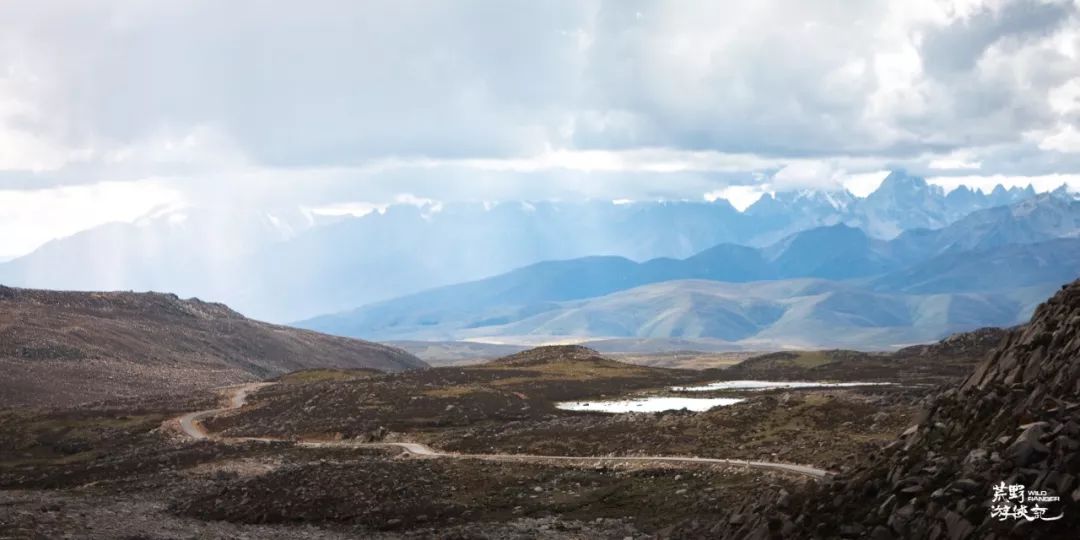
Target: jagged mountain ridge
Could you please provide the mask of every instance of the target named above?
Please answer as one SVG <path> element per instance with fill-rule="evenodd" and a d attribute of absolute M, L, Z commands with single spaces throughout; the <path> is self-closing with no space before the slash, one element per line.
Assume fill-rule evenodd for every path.
<path fill-rule="evenodd" d="M 723 243 L 686 259 L 656 259 L 640 263 L 617 257 L 593 257 L 536 264 L 488 279 L 441 288 L 297 323 L 301 326 L 339 334 L 389 339 L 442 340 L 534 335 L 593 337 L 690 337 L 740 341 L 762 334 L 771 346 L 789 339 L 808 346 L 805 329 L 830 320 L 846 328 L 852 320 L 864 328 L 881 328 L 881 334 L 854 332 L 852 342 L 820 341 L 817 346 L 881 347 L 943 337 L 946 333 L 989 325 L 1010 326 L 1028 317 L 1035 304 L 1059 284 L 1075 278 L 1080 269 L 1080 239 L 1070 237 L 1080 231 L 1080 202 L 1045 195 L 1007 207 L 979 211 L 943 229 L 919 231 L 887 242 L 871 238 L 859 229 L 838 225 L 803 231 L 762 250 Z M 742 283 L 789 279 L 793 290 L 802 278 L 834 279 L 832 297 L 809 308 L 785 302 L 772 291 L 759 298 L 752 291 L 772 289 L 761 283 L 734 289 L 735 293 L 708 291 L 690 280 Z M 894 321 L 876 316 L 872 308 L 876 302 L 905 313 Z M 772 318 L 739 314 L 747 305 L 771 314 Z M 773 328 L 789 310 L 782 328 Z M 800 308 L 806 328 L 798 328 Z M 698 315 L 685 310 L 686 306 L 696 306 Z M 666 281 L 684 283 L 661 287 Z M 729 302 L 741 301 L 736 309 Z M 704 314 L 716 315 L 712 322 Z"/>
<path fill-rule="evenodd" d="M 249 315 L 273 321 L 293 321 L 445 285 L 484 278 L 540 261 L 607 255 L 641 261 L 657 258 L 685 258 L 721 243 L 762 247 L 812 227 L 842 224 L 863 229 L 873 238 L 889 237 L 901 231 L 951 223 L 971 211 L 1032 197 L 1032 190 L 1001 189 L 989 194 L 953 191 L 948 195 L 921 179 L 899 172 L 890 175 L 872 197 L 860 199 L 846 192 L 791 192 L 765 196 L 742 213 L 725 201 L 613 203 L 609 201 L 569 202 L 438 203 L 426 206 L 394 205 L 381 212 L 318 223 L 311 222 L 312 215 L 276 210 L 272 213 L 234 208 L 166 214 L 134 224 L 110 224 L 47 244 L 35 252 L 0 265 L 0 282 L 23 287 L 84 290 L 164 290 L 223 301 Z M 934 201 L 924 210 L 907 206 L 925 199 Z"/>
<path fill-rule="evenodd" d="M 915 229 L 904 232 L 890 243 L 899 256 L 935 255 L 951 251 L 959 251 L 987 249 L 1010 244 L 1032 243 L 1059 238 L 1070 238 L 1080 236 L 1080 201 L 1057 192 L 1041 195 L 1006 206 L 995 207 L 974 212 L 946 227 L 938 229 Z"/>
<path fill-rule="evenodd" d="M 770 194 L 765 195 L 745 210 L 747 215 L 760 218 L 771 225 L 759 238 L 755 245 L 762 245 L 807 228 L 841 223 L 863 229 L 869 236 L 887 240 L 911 229 L 935 229 L 947 226 L 972 212 L 987 208 L 1009 205 L 1038 195 L 1031 186 L 1025 188 L 996 186 L 989 194 L 962 186 L 946 194 L 941 187 L 929 184 L 922 178 L 900 171 L 892 171 L 874 191 L 864 198 L 856 197 L 846 190 L 837 192 L 817 192 L 811 191 Z"/>

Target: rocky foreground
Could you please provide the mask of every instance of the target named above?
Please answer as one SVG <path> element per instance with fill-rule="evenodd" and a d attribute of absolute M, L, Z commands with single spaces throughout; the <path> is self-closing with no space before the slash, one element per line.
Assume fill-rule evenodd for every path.
<path fill-rule="evenodd" d="M 762 490 L 760 494 L 729 512 L 721 522 L 687 524 L 681 531 L 684 535 L 705 534 L 727 538 L 871 538 L 878 540 L 906 538 L 945 538 L 951 540 L 1009 538 L 1076 538 L 1080 527 L 1080 280 L 1067 286 L 1037 309 L 1029 326 L 1014 330 L 963 383 L 944 389 L 929 399 L 925 410 L 901 438 L 835 479 L 795 491 Z"/>
<path fill-rule="evenodd" d="M 582 347 L 549 347 L 523 352 L 484 365 L 384 373 L 374 370 L 309 369 L 285 375 L 253 394 L 242 408 L 204 420 L 203 427 L 218 435 L 338 440 L 422 442 L 445 452 L 590 456 L 677 455 L 792 462 L 840 472 L 827 482 L 737 466 L 609 461 L 542 463 L 418 457 L 371 449 L 299 445 L 291 442 L 195 440 L 176 431 L 177 416 L 221 406 L 208 392 L 117 400 L 71 408 L 0 410 L 0 538 L 419 538 L 561 539 L 748 538 L 1075 538 L 1078 510 L 1080 281 L 1042 306 L 1028 327 L 1007 332 L 985 330 L 890 354 L 818 351 L 763 356 L 725 370 L 660 369 L 617 362 Z M 743 392 L 739 404 L 700 412 L 612 415 L 559 409 L 557 402 L 671 393 L 670 387 L 744 378 L 897 382 L 893 385 Z M 201 326 L 222 348 L 237 345 L 217 324 L 237 320 L 215 306 L 156 295 L 115 314 L 86 298 L 98 325 L 149 307 L 149 330 L 170 318 Z M 99 347 L 117 347 L 116 334 L 100 333 Z M 720 389 L 693 396 L 731 395 Z"/>

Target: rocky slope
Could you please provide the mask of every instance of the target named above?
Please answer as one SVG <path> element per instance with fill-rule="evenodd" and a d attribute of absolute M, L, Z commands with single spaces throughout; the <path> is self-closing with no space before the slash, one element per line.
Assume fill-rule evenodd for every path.
<path fill-rule="evenodd" d="M 556 345 L 537 347 L 502 357 L 491 361 L 488 365 L 501 366 L 539 366 L 559 362 L 602 362 L 614 365 L 620 364 L 601 358 L 599 352 L 591 348 L 579 345 Z"/>
<path fill-rule="evenodd" d="M 903 381 L 907 384 L 933 385 L 957 382 L 967 376 L 1009 334 L 1009 330 L 989 327 L 951 335 L 935 343 L 910 346 L 888 353 L 847 350 L 783 351 L 751 357 L 721 372 L 720 376 L 725 379 L 804 380 L 861 381 Z"/>
<path fill-rule="evenodd" d="M 1074 538 L 1080 522 L 1080 325 L 1080 280 L 1067 286 L 1037 309 L 1029 325 L 1013 331 L 961 385 L 943 389 L 930 399 L 924 411 L 898 440 L 851 471 L 820 485 L 791 494 L 784 492 L 765 493 L 732 512 L 721 522 L 685 530 L 688 536 L 707 526 L 712 534 L 730 538 L 755 538 L 840 537 L 886 539 L 897 538 Z M 1016 492 L 1009 498 L 1008 486 L 1021 486 L 1025 500 Z M 1060 500 L 1031 500 L 1032 491 Z M 1018 507 L 1027 515 L 1016 516 Z"/>
<path fill-rule="evenodd" d="M 203 302 L 197 299 L 183 300 L 169 294 L 117 292 L 103 293 L 61 292 L 0 287 L 0 406 L 70 405 L 93 400 L 152 395 L 189 393 L 193 390 L 268 377 L 295 370 L 314 367 L 371 368 L 392 372 L 427 366 L 406 351 L 360 340 L 337 337 L 250 320 L 221 304 Z"/>

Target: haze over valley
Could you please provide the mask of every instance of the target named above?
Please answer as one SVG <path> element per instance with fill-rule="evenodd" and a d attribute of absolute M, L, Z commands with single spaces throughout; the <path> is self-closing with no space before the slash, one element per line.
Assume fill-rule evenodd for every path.
<path fill-rule="evenodd" d="M 25 256 L 0 264 L 2 281 L 16 286 L 76 290 L 163 290 L 228 303 L 249 315 L 340 335 L 378 340 L 485 341 L 521 345 L 630 338 L 651 340 L 657 350 L 687 347 L 689 339 L 705 350 L 762 350 L 835 347 L 891 349 L 985 326 L 1012 326 L 1026 319 L 1035 305 L 1079 269 L 1080 204 L 1066 187 L 1039 194 L 1032 188 L 997 188 L 986 194 L 962 186 L 947 193 L 916 176 L 895 170 L 868 196 L 812 190 L 766 194 L 740 212 L 722 198 L 711 202 L 507 202 L 495 205 L 397 205 L 359 217 L 322 218 L 314 223 L 297 210 L 293 216 L 245 211 L 222 223 L 197 210 L 176 211 L 130 224 L 109 224 L 51 242 Z M 291 222 L 305 224 L 299 232 L 284 227 Z M 63 264 L 69 260 L 87 260 L 86 265 Z"/>
<path fill-rule="evenodd" d="M 861 229 L 842 224 L 806 229 L 760 249 L 723 243 L 684 259 L 658 258 L 638 263 L 622 257 L 593 257 L 540 263 L 487 279 L 436 289 L 342 313 L 302 321 L 299 326 L 338 334 L 390 340 L 467 340 L 536 343 L 538 338 L 592 340 L 616 338 L 703 339 L 699 347 L 728 349 L 831 348 L 887 349 L 938 339 L 952 333 L 987 326 L 1013 326 L 1027 319 L 1036 304 L 1080 269 L 1080 203 L 1067 193 L 1037 195 L 1011 205 L 976 211 L 940 229 L 911 229 L 890 240 L 872 238 Z"/>

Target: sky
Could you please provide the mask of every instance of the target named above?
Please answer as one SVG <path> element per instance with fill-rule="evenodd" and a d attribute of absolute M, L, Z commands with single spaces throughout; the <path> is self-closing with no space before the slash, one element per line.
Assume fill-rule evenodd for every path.
<path fill-rule="evenodd" d="M 863 196 L 891 169 L 903 168 L 948 188 L 961 184 L 987 189 L 998 183 L 1051 189 L 1063 183 L 1080 190 L 1080 0 L 759 0 L 754 2 L 520 1 L 198 1 L 182 2 L 11 0 L 0 3 L 0 259 L 22 254 L 47 240 L 109 221 L 128 220 L 177 206 L 301 206 L 318 209 L 368 208 L 400 201 L 731 199 L 740 208 L 768 190 L 847 188 Z"/>

